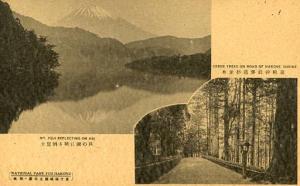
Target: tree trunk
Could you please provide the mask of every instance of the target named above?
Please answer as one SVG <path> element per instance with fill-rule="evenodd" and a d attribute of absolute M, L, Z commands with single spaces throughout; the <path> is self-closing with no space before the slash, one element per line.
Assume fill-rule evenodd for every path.
<path fill-rule="evenodd" d="M 240 153 L 240 121 L 241 117 L 240 113 L 241 103 L 241 79 L 238 79 L 238 95 L 237 110 L 238 114 L 237 118 L 237 122 L 236 139 L 236 162 L 239 163 L 240 161 L 240 157 L 239 159 Z"/>
<path fill-rule="evenodd" d="M 260 122 L 258 122 L 257 125 L 257 162 L 256 160 L 257 167 L 260 167 L 261 163 L 260 165 L 261 158 L 260 149 L 260 139 L 261 141 L 260 136 Z M 261 110 L 260 105 L 260 99 L 259 97 L 257 106 L 258 112 L 259 114 L 260 112 L 260 108 Z"/>
<path fill-rule="evenodd" d="M 272 181 L 276 183 L 288 183 L 297 184 L 297 81 L 294 79 L 279 79 L 278 82 L 277 98 L 275 118 L 274 126 L 274 141 L 273 154 L 271 164 L 267 172 L 271 177 Z"/>
<path fill-rule="evenodd" d="M 252 115 L 251 120 L 252 126 L 252 130 L 251 147 L 251 154 L 250 165 L 254 166 L 255 149 L 255 141 L 256 125 L 256 118 L 257 104 L 256 106 L 257 100 L 257 88 L 258 88 L 256 80 L 254 80 L 252 89 L 251 94 L 252 92 Z"/>
<path fill-rule="evenodd" d="M 205 140 L 207 140 L 207 144 L 206 144 L 207 146 L 207 150 L 206 148 L 207 152 L 206 152 L 208 156 L 209 154 L 209 142 L 210 136 L 209 138 L 210 134 L 209 132 L 210 124 L 210 108 L 209 110 L 210 104 L 210 96 L 208 93 L 208 97 L 206 101 L 206 107 L 207 123 L 207 131 L 206 129 L 207 135 L 206 133 L 207 137 L 206 135 L 207 139 Z"/>
<path fill-rule="evenodd" d="M 224 94 L 224 158 L 225 160 L 229 160 L 229 124 L 230 120 L 229 115 L 229 105 L 228 101 L 229 97 L 228 92 L 229 90 L 228 79 L 225 79 Z"/>
<path fill-rule="evenodd" d="M 268 106 L 269 102 L 268 104 L 268 98 L 266 98 L 265 110 L 266 116 L 266 120 L 265 122 L 266 124 L 264 128 L 264 167 L 266 170 L 269 160 L 268 161 L 268 156 L 267 152 L 268 154 L 267 147 L 268 131 L 267 127 L 268 129 L 269 119 Z"/>
<path fill-rule="evenodd" d="M 218 98 L 218 93 L 216 92 L 214 96 L 214 107 L 213 105 L 214 113 L 214 141 L 215 145 L 214 143 L 213 155 L 218 158 L 219 158 L 219 116 L 218 103 L 219 105 Z"/>
<path fill-rule="evenodd" d="M 209 130 L 210 136 L 209 141 L 210 139 L 210 150 L 209 154 L 212 155 L 214 154 L 214 129 L 213 131 L 214 127 L 214 114 L 213 95 L 212 96 L 213 92 L 211 90 L 210 93 L 210 105 L 209 109 L 210 115 L 210 125 Z"/>
<path fill-rule="evenodd" d="M 270 137 L 269 142 L 269 165 L 270 165 L 272 157 L 273 145 L 273 130 L 274 114 L 274 102 L 272 102 L 271 107 L 271 118 L 269 123 L 270 127 L 269 134 Z"/>
<path fill-rule="evenodd" d="M 245 109 L 246 103 L 246 81 L 244 77 L 243 79 L 243 115 L 242 120 L 243 118 L 242 125 L 242 140 L 245 141 L 245 133 L 246 117 L 246 107 Z"/>

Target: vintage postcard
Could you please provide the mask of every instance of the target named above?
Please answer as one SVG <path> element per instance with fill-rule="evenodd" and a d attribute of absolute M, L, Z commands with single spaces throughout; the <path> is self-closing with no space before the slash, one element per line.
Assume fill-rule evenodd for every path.
<path fill-rule="evenodd" d="M 79 186 L 156 184 L 186 185 L 225 184 L 230 185 L 283 184 L 296 185 L 298 181 L 298 150 L 297 146 L 299 54 L 299 17 L 300 3 L 294 0 L 286 1 L 256 0 L 235 1 L 213 0 L 0 0 L 0 147 L 2 151 L 0 158 L 0 186 L 31 185 Z"/>

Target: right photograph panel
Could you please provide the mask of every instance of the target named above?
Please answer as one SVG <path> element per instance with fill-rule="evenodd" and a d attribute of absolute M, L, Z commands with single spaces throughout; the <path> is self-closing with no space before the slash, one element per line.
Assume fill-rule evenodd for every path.
<path fill-rule="evenodd" d="M 162 108 L 147 115 L 137 124 L 135 131 L 136 183 L 197 184 L 297 184 L 297 79 L 283 79 L 225 78 L 211 80 L 194 93 L 188 104 Z"/>

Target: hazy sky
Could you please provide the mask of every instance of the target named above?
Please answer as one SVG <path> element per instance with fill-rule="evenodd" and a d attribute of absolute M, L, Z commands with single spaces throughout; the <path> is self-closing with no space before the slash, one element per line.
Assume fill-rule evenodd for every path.
<path fill-rule="evenodd" d="M 199 37 L 209 35 L 211 31 L 211 0 L 92 0 L 100 6 L 108 11 L 113 15 L 121 17 L 147 31 L 157 35 L 171 35 L 179 37 Z M 80 1 L 87 1 L 85 0 L 7 0 L 10 4 L 13 10 L 24 15 L 30 16 L 46 24 L 51 25 L 74 9 L 80 7 Z"/>

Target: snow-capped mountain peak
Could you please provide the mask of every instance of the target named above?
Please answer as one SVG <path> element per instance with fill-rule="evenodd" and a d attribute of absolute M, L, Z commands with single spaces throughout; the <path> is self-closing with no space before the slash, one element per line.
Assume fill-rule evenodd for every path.
<path fill-rule="evenodd" d="M 124 43 L 143 39 L 153 37 L 153 34 L 147 32 L 139 28 L 133 24 L 122 18 L 107 11 L 94 0 L 78 0 L 79 3 L 70 8 L 70 12 L 61 19 L 57 21 L 56 25 L 66 27 L 77 27 L 94 33 L 101 37 L 108 37 L 117 39 Z"/>
<path fill-rule="evenodd" d="M 102 19 L 107 18 L 112 18 L 112 16 L 109 12 L 102 8 L 98 6 L 86 6 L 78 9 L 74 10 L 72 14 L 75 16 L 82 16 L 86 17 Z"/>

